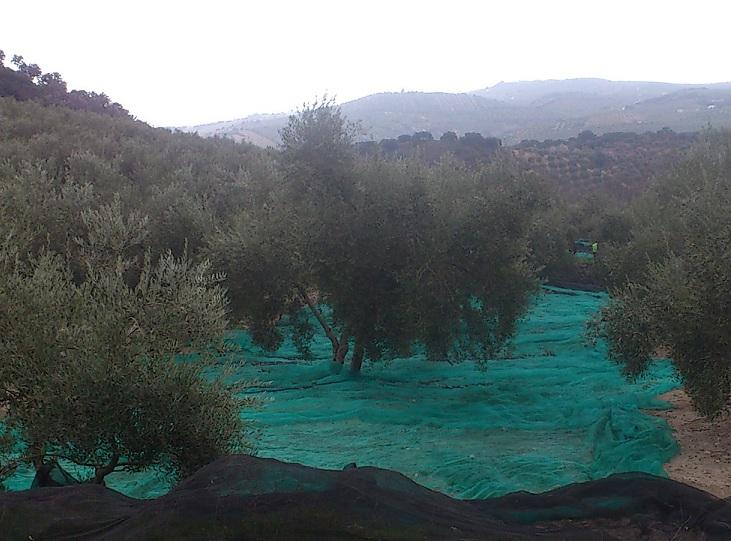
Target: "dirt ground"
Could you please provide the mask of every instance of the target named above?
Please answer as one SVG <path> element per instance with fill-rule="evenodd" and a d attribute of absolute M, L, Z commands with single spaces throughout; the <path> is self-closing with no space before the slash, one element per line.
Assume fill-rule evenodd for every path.
<path fill-rule="evenodd" d="M 673 405 L 673 409 L 654 413 L 658 416 L 666 419 L 674 431 L 674 435 L 680 446 L 680 453 L 664 466 L 670 478 L 704 490 L 719 497 L 726 498 L 731 497 L 731 414 L 726 413 L 711 422 L 694 411 L 687 394 L 681 389 L 676 389 L 659 397 Z"/>

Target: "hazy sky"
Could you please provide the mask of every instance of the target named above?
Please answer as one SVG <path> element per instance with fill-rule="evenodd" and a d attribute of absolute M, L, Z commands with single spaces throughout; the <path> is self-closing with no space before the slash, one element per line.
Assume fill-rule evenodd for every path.
<path fill-rule="evenodd" d="M 227 2 L 216 0 L 183 1 L 133 0 L 60 1 L 4 0 L 0 5 L 0 47 L 9 56 L 21 54 L 47 71 L 59 71 L 71 87 L 105 92 L 143 120 L 161 126 L 186 125 L 237 118 L 254 113 L 288 111 L 326 92 L 344 101 L 375 92 L 407 90 L 459 92 L 473 90 L 505 81 L 582 77 L 700 83 L 731 80 L 729 28 L 731 1 L 620 0 L 382 1 L 268 0 Z"/>

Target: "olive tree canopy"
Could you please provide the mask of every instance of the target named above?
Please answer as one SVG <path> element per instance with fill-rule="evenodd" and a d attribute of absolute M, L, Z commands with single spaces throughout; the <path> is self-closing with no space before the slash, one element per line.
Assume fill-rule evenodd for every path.
<path fill-rule="evenodd" d="M 475 172 L 448 158 L 432 169 L 416 161 L 390 161 L 377 157 L 361 158 L 354 154 L 352 143 L 355 129 L 330 102 L 304 108 L 282 132 L 283 147 L 279 156 L 282 179 L 270 204 L 258 212 L 250 211 L 236 224 L 211 241 L 211 256 L 227 272 L 229 289 L 236 294 L 260 292 L 260 301 L 247 305 L 241 315 L 260 343 L 273 348 L 281 341 L 276 325 L 279 317 L 288 313 L 296 325 L 295 341 L 305 353 L 313 320 L 323 328 L 333 344 L 333 359 L 341 363 L 352 348 L 351 367 L 358 371 L 364 358 L 374 359 L 408 354 L 414 347 L 424 347 L 432 358 L 467 357 L 479 359 L 492 355 L 508 340 L 536 285 L 526 239 L 534 212 L 545 203 L 540 187 L 530 178 L 517 174 L 504 159 Z M 312 319 L 304 318 L 302 308 L 312 311 Z"/>

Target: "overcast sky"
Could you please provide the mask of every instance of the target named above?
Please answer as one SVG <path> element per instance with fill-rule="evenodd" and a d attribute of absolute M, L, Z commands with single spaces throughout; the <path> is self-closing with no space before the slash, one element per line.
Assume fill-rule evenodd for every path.
<path fill-rule="evenodd" d="M 699 83 L 731 81 L 729 30 L 731 0 L 656 1 L 652 0 L 504 0 L 500 1 L 422 0 L 297 1 L 263 0 L 252 1 L 66 0 L 6 0 L 0 4 L 0 47 L 9 56 L 20 53 L 46 71 L 59 71 L 71 87 L 104 92 L 143 120 L 158 126 L 188 125 L 242 117 L 254 113 L 290 111 L 326 92 L 343 102 L 375 92 L 409 90 L 463 92 L 507 81 L 581 77 Z"/>

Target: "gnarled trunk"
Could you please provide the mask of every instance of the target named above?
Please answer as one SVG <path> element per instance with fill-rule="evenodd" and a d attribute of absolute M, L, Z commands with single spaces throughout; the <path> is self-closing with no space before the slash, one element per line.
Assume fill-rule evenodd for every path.
<path fill-rule="evenodd" d="M 44 457 L 44 450 L 43 445 L 38 444 L 34 442 L 30 444 L 29 449 L 29 454 L 32 463 L 36 471 L 41 470 L 45 466 Z"/>
<path fill-rule="evenodd" d="M 351 360 L 351 371 L 356 372 L 360 372 L 362 364 L 364 355 L 364 348 L 362 339 L 356 338 L 354 350 Z"/>
<path fill-rule="evenodd" d="M 319 309 L 316 304 L 304 288 L 298 287 L 299 292 L 302 299 L 309 308 L 323 329 L 326 335 L 330 341 L 332 346 L 332 357 L 333 361 L 338 363 L 343 364 L 349 350 L 350 332 L 346 328 L 341 334 L 340 338 L 338 338 L 331 326 L 330 326 L 322 313 Z"/>
<path fill-rule="evenodd" d="M 95 468 L 95 472 L 94 483 L 99 484 L 104 484 L 104 477 L 109 474 L 113 472 L 117 466 L 119 462 L 119 455 L 115 454 L 111 457 L 110 463 L 105 466 Z"/>
<path fill-rule="evenodd" d="M 312 299 L 308 294 L 304 288 L 298 286 L 298 290 L 302 299 L 309 308 L 325 332 L 326 335 L 331 342 L 333 354 L 333 360 L 337 360 L 339 350 L 341 346 L 339 341 L 335 333 L 326 320 Z"/>
<path fill-rule="evenodd" d="M 347 331 L 343 331 L 339 340 L 339 344 L 335 352 L 333 361 L 343 364 L 348 352 L 349 348 L 350 333 L 346 330 Z"/>

